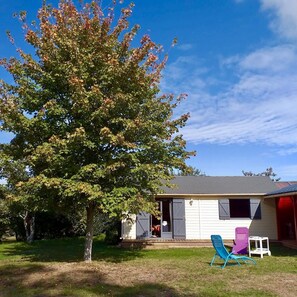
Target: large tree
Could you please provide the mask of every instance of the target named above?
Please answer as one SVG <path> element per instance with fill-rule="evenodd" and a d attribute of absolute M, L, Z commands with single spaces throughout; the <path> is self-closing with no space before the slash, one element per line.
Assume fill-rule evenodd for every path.
<path fill-rule="evenodd" d="M 173 110 L 184 96 L 162 95 L 159 87 L 161 72 L 165 65 L 166 57 L 160 58 L 162 54 L 161 47 L 154 43 L 147 34 L 137 40 L 140 44 L 136 47 L 139 25 L 129 29 L 128 19 L 132 11 L 132 5 L 121 10 L 120 16 L 116 18 L 117 7 L 115 3 L 105 16 L 98 0 L 84 5 L 79 11 L 71 0 L 61 0 L 57 9 L 44 4 L 38 14 L 39 21 L 35 27 L 27 24 L 25 12 L 20 14 L 25 30 L 25 39 L 34 48 L 34 53 L 28 54 L 19 49 L 20 58 L 2 59 L 1 63 L 14 78 L 14 84 L 0 81 L 0 112 L 1 130 L 12 132 L 14 137 L 10 144 L 5 145 L 5 154 L 13 160 L 20 160 L 25 165 L 29 178 L 18 183 L 18 189 L 27 200 L 43 207 L 59 207 L 72 211 L 86 209 L 87 217 L 86 239 L 84 259 L 90 262 L 92 253 L 93 219 L 96 211 L 105 212 L 112 216 L 136 213 L 140 210 L 155 212 L 154 196 L 171 177 L 172 167 L 182 171 L 186 167 L 185 161 L 192 153 L 185 151 L 186 143 L 178 132 L 185 124 L 188 118 L 188 114 L 173 118 Z"/>
<path fill-rule="evenodd" d="M 206 174 L 199 169 L 195 167 L 192 166 L 188 166 L 188 167 L 182 170 L 180 170 L 176 173 L 175 174 L 175 175 L 180 176 L 206 176 Z"/>

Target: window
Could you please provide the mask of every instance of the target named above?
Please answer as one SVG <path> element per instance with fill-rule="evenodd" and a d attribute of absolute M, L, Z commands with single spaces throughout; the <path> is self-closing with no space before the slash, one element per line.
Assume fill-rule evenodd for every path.
<path fill-rule="evenodd" d="M 250 199 L 230 199 L 229 202 L 230 214 L 230 218 L 250 218 Z"/>
<path fill-rule="evenodd" d="M 219 205 L 219 219 L 224 220 L 232 218 L 244 218 L 257 219 L 261 219 L 261 206 L 260 204 L 261 200 L 259 199 L 221 199 L 218 201 Z"/>

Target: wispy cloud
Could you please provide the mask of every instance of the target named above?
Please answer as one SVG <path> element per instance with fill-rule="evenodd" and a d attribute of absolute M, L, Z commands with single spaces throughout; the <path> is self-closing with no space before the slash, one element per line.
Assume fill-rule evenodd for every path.
<path fill-rule="evenodd" d="M 290 45 L 281 45 L 283 46 L 268 47 L 254 51 L 247 55 L 228 58 L 221 64 L 230 68 L 238 75 L 238 80 L 229 87 L 224 87 L 223 83 L 211 77 L 207 70 L 189 57 L 181 58 L 167 68 L 169 77 L 166 81 L 166 88 L 180 92 L 185 92 L 189 93 L 189 98 L 183 106 L 182 111 L 191 111 L 191 118 L 187 126 L 183 129 L 182 133 L 189 142 L 196 143 L 215 143 L 220 144 L 261 142 L 267 144 L 274 144 L 280 146 L 290 146 L 291 153 L 295 152 L 297 133 L 296 103 L 297 99 L 297 71 L 293 66 L 297 60 L 296 48 Z M 210 91 L 219 86 L 219 92 Z M 176 76 L 181 83 L 176 83 Z"/>
<path fill-rule="evenodd" d="M 291 40 L 297 40 L 297 1 L 293 0 L 260 0 L 262 10 L 270 12 L 271 16 L 270 27 L 276 32 L 282 36 Z"/>
<path fill-rule="evenodd" d="M 188 93 L 188 100 L 179 108 L 180 113 L 190 111 L 191 117 L 187 125 L 182 131 L 185 138 L 195 144 L 205 143 L 222 144 L 255 143 L 262 143 L 268 145 L 275 145 L 280 155 L 296 154 L 297 150 L 297 109 L 296 105 L 297 99 L 297 44 L 294 43 L 297 38 L 297 1 L 285 0 L 260 0 L 262 11 L 271 13 L 271 25 L 276 32 L 287 39 L 283 43 L 259 48 L 245 55 L 238 54 L 233 56 L 217 60 L 217 73 L 205 67 L 202 60 L 198 61 L 193 57 L 184 55 L 168 65 L 162 87 L 163 90 L 177 93 Z M 233 78 L 223 77 L 227 73 Z"/>
<path fill-rule="evenodd" d="M 188 43 L 189 44 L 182 44 L 177 46 L 177 49 L 183 51 L 187 51 L 192 49 L 193 47 L 193 45 Z"/>

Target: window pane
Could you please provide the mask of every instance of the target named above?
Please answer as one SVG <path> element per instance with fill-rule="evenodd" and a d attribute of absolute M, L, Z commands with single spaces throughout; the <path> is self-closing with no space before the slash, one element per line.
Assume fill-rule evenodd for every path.
<path fill-rule="evenodd" d="M 230 206 L 230 217 L 233 218 L 249 218 L 250 216 L 250 199 L 231 199 L 229 200 Z"/>

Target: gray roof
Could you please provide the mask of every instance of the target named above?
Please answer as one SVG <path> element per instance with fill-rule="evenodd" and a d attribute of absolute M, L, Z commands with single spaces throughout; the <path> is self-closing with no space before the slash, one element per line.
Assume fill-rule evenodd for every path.
<path fill-rule="evenodd" d="M 282 196 L 288 194 L 297 194 L 297 184 L 294 184 L 290 185 L 286 187 L 280 189 L 267 193 L 267 196 Z"/>
<path fill-rule="evenodd" d="M 172 189 L 168 188 L 164 188 L 164 194 L 189 195 L 197 194 L 199 195 L 204 194 L 208 195 L 215 194 L 264 194 L 273 191 L 277 189 L 275 185 L 269 177 L 259 176 L 177 176 L 170 182 L 178 186 Z"/>

